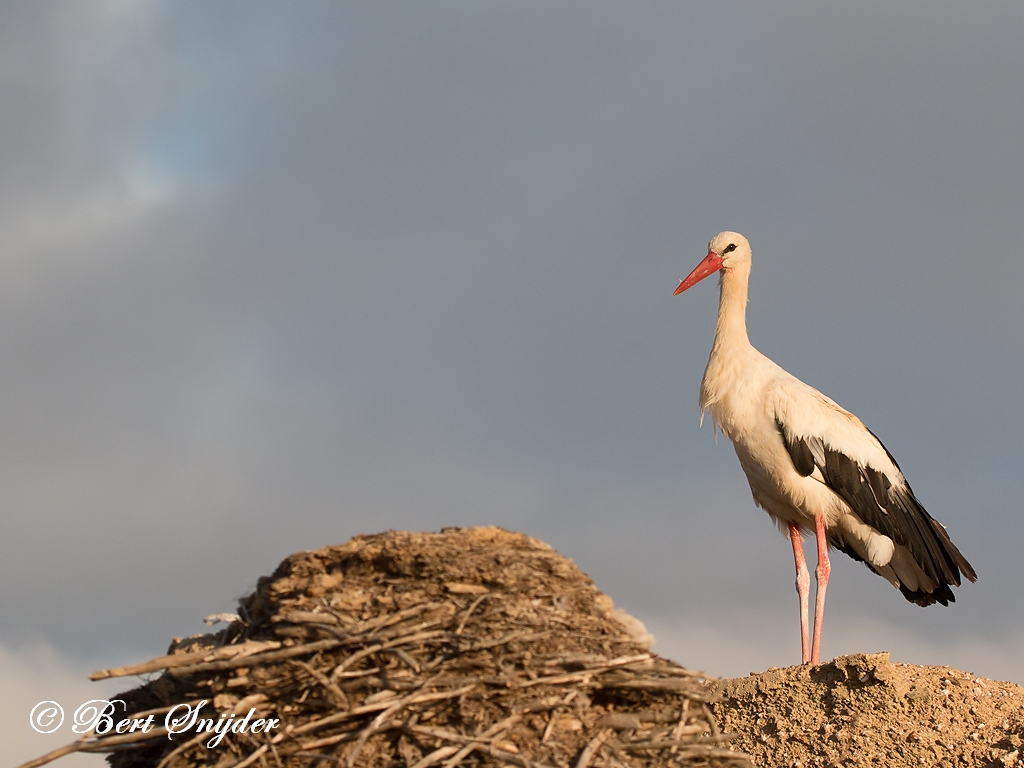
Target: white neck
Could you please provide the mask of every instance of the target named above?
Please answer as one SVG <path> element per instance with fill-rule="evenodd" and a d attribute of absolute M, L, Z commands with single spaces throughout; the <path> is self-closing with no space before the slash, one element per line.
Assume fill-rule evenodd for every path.
<path fill-rule="evenodd" d="M 745 321 L 748 290 L 749 264 L 720 272 L 720 301 L 714 342 L 701 384 L 700 405 L 702 411 L 710 409 L 716 424 L 728 435 L 732 435 L 732 418 L 730 414 L 736 399 L 730 400 L 726 395 L 746 376 L 740 371 L 750 362 L 762 358 L 749 342 Z"/>
<path fill-rule="evenodd" d="M 722 270 L 720 281 L 720 302 L 712 355 L 721 348 L 734 348 L 738 346 L 750 347 L 746 326 L 746 307 L 748 299 L 748 288 L 749 268 L 743 269 Z"/>

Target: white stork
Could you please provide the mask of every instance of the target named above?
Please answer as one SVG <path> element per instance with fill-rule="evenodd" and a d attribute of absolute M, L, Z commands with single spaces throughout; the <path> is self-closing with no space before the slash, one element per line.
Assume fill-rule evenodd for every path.
<path fill-rule="evenodd" d="M 893 456 L 858 418 L 781 368 L 749 344 L 745 320 L 751 257 L 749 241 L 736 232 L 722 232 L 710 241 L 707 255 L 674 291 L 676 296 L 715 272 L 720 272 L 720 301 L 714 342 L 700 388 L 701 414 L 709 410 L 716 426 L 731 440 L 757 506 L 762 507 L 789 536 L 794 553 L 801 620 L 802 663 L 819 664 L 824 604 L 830 568 L 828 549 L 830 545 L 859 561 L 897 587 L 907 600 L 922 606 L 956 601 L 949 586 L 961 584 L 961 573 L 973 583 L 976 572 L 952 543 L 943 525 L 934 520 L 917 500 Z M 808 633 L 809 574 L 804 558 L 801 530 L 815 531 L 818 556 L 813 648 Z"/>

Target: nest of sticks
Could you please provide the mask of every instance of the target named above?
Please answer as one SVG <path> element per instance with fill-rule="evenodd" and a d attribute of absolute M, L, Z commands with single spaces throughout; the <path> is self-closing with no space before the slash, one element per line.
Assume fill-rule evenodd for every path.
<path fill-rule="evenodd" d="M 707 704 L 715 700 L 713 679 L 650 653 L 643 625 L 617 609 L 572 562 L 535 539 L 495 528 L 472 528 L 424 534 L 396 532 L 354 538 L 346 544 L 292 555 L 240 602 L 237 617 L 218 633 L 175 640 L 168 654 L 139 665 L 94 673 L 93 679 L 127 675 L 150 676 L 148 682 L 117 697 L 127 704 L 112 720 L 154 716 L 158 727 L 172 707 L 206 701 L 218 712 L 278 719 L 279 725 L 266 733 L 229 733 L 209 747 L 210 734 L 181 733 L 169 738 L 166 729 L 89 735 L 22 768 L 38 766 L 71 751 L 106 752 L 112 768 L 193 768 L 197 766 L 297 768 L 325 765 L 422 768 L 430 766 L 518 766 L 522 768 L 680 766 L 751 766 L 747 756 L 728 748 L 729 735 L 721 733 Z"/>

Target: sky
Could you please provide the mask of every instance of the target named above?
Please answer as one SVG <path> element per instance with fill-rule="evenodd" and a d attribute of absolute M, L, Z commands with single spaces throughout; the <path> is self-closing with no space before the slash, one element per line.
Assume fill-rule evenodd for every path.
<path fill-rule="evenodd" d="M 718 296 L 713 280 L 671 296 L 719 230 L 742 231 L 754 248 L 748 323 L 754 346 L 861 417 L 895 455 L 916 493 L 980 574 L 949 608 L 912 606 L 880 578 L 837 553 L 829 586 L 822 656 L 889 650 L 897 662 L 941 664 L 1024 684 L 1022 453 L 1024 170 L 1024 5 L 1011 3 L 506 2 L 470 3 L 22 2 L 0 6 L 0 687 L 0 731 L 14 758 L 27 759 L 72 739 L 69 729 L 45 738 L 28 729 L 28 712 L 38 700 L 57 699 L 67 708 L 128 686 L 89 684 L 88 672 L 161 655 L 172 637 L 204 631 L 202 616 L 228 610 L 286 555 L 386 529 L 437 530 L 444 526 L 498 525 L 541 538 L 569 557 L 658 638 L 655 650 L 712 675 L 731 676 L 800 662 L 790 546 L 752 499 L 730 444 L 700 422 L 696 396 L 713 335 Z M 73 756 L 57 764 L 99 767 L 101 757 Z"/>

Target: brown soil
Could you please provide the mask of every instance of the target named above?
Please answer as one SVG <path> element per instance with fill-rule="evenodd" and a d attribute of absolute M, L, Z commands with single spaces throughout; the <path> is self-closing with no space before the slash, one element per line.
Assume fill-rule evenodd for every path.
<path fill-rule="evenodd" d="M 887 653 L 841 657 L 817 668 L 797 667 L 770 670 L 744 678 L 721 681 L 720 688 L 723 699 L 712 708 L 725 729 L 741 734 L 733 744 L 749 753 L 757 764 L 768 768 L 798 766 L 922 766 L 996 768 L 1024 765 L 1024 686 L 984 679 L 947 667 L 929 667 L 892 663 Z"/>

